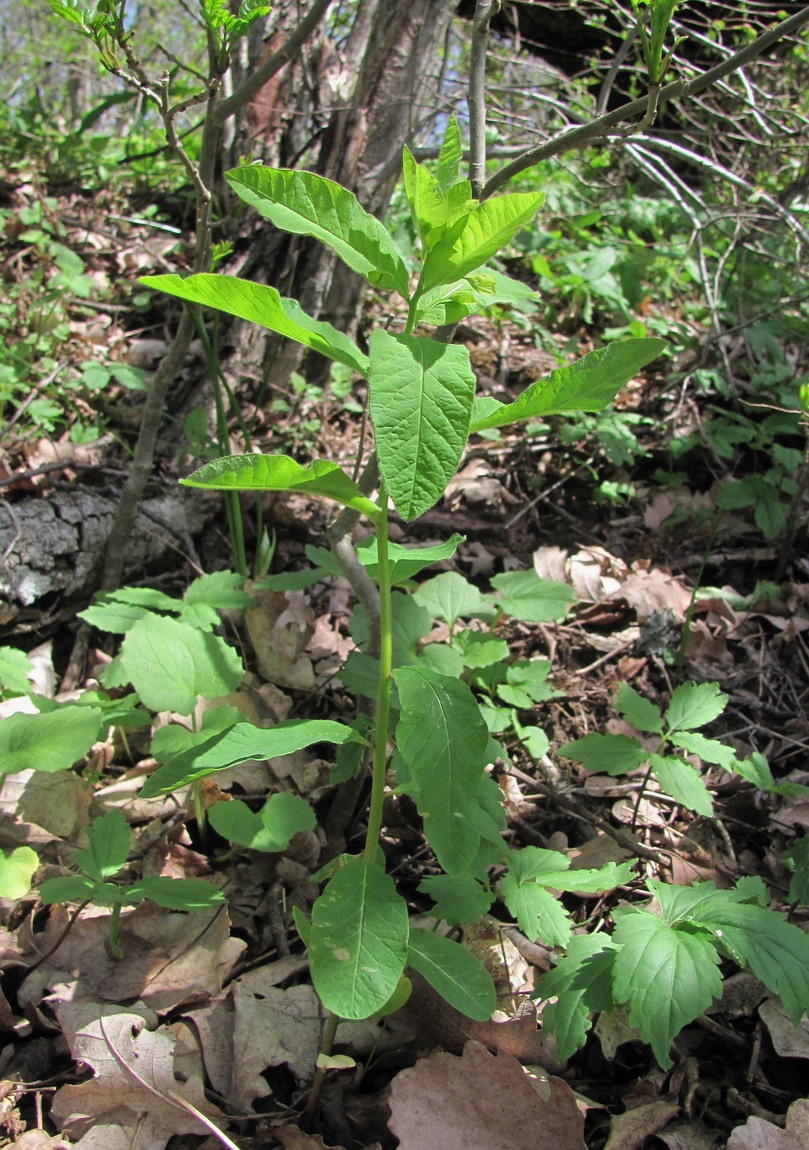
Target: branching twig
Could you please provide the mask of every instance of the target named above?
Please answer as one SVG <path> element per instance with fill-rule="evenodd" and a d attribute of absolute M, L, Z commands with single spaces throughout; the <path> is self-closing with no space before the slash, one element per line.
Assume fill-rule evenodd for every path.
<path fill-rule="evenodd" d="M 490 196 L 518 174 L 543 160 L 604 138 L 611 129 L 635 117 L 644 115 L 648 109 L 648 96 L 643 96 L 593 120 L 562 132 L 541 145 L 525 152 L 490 178 L 483 189 L 482 198 Z M 731 56 L 690 81 L 677 80 L 662 87 L 658 99 L 658 105 L 672 99 L 693 97 L 756 58 L 769 47 L 809 23 L 809 6 L 776 25 Z"/>

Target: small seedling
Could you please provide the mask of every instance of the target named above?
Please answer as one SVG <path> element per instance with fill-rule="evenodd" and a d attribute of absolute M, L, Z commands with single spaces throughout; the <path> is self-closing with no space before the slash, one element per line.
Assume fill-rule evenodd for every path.
<path fill-rule="evenodd" d="M 128 884 L 110 881 L 125 867 L 130 847 L 130 830 L 122 813 L 116 808 L 86 827 L 88 847 L 76 853 L 75 860 L 82 874 L 46 880 L 38 889 L 43 904 L 48 905 L 73 901 L 90 902 L 110 908 L 109 931 L 109 949 L 116 959 L 123 958 L 120 930 L 120 914 L 122 907 L 135 905 L 147 899 L 167 909 L 185 912 L 209 909 L 225 901 L 222 892 L 210 882 L 194 879 L 175 879 L 164 876 L 147 876 Z"/>

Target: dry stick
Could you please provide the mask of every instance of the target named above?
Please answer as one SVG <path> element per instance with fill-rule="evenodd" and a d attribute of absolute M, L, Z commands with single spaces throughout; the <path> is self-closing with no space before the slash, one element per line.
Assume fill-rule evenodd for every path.
<path fill-rule="evenodd" d="M 492 176 L 483 189 L 481 198 L 487 198 L 518 174 L 543 160 L 600 139 L 612 127 L 634 116 L 642 117 L 648 110 L 648 97 L 644 96 L 589 122 L 564 131 L 545 143 L 527 151 Z M 658 105 L 671 99 L 692 97 L 756 58 L 774 43 L 798 30 L 809 22 L 809 6 L 776 25 L 730 57 L 689 82 L 678 80 L 664 86 L 659 92 Z"/>

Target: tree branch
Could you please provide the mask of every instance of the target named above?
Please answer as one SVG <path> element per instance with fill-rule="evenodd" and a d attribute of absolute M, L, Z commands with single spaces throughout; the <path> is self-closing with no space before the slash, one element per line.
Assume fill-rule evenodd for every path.
<path fill-rule="evenodd" d="M 609 129 L 635 116 L 641 117 L 648 111 L 648 97 L 644 96 L 593 120 L 565 131 L 535 148 L 527 151 L 492 176 L 484 186 L 481 199 L 487 198 L 521 172 L 543 160 L 602 138 Z M 757 57 L 769 47 L 809 23 L 809 6 L 776 25 L 731 56 L 690 81 L 678 80 L 664 86 L 659 92 L 658 105 L 672 99 L 693 97 L 726 76 L 736 71 Z"/>
<path fill-rule="evenodd" d="M 222 124 L 257 95 L 266 83 L 288 62 L 292 59 L 324 16 L 332 0 L 314 0 L 311 9 L 277 52 L 241 84 L 231 95 L 214 106 L 213 114 L 218 124 Z"/>

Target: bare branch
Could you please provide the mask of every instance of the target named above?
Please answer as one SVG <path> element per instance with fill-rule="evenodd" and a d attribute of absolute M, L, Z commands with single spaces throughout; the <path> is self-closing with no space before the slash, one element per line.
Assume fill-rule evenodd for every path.
<path fill-rule="evenodd" d="M 294 57 L 324 16 L 332 0 L 315 0 L 310 10 L 281 47 L 260 67 L 251 75 L 228 97 L 214 106 L 213 113 L 218 124 L 222 124 L 253 99 L 269 80 L 287 63 Z"/>
<path fill-rule="evenodd" d="M 648 97 L 644 96 L 591 121 L 566 130 L 535 148 L 525 152 L 490 178 L 483 189 L 482 198 L 487 198 L 521 172 L 543 160 L 603 138 L 610 129 L 634 117 L 642 117 L 648 110 Z M 664 86 L 659 92 L 658 105 L 673 99 L 686 99 L 696 95 L 753 60 L 773 44 L 800 29 L 809 22 L 809 6 L 776 25 L 731 56 L 690 81 L 678 80 Z"/>

